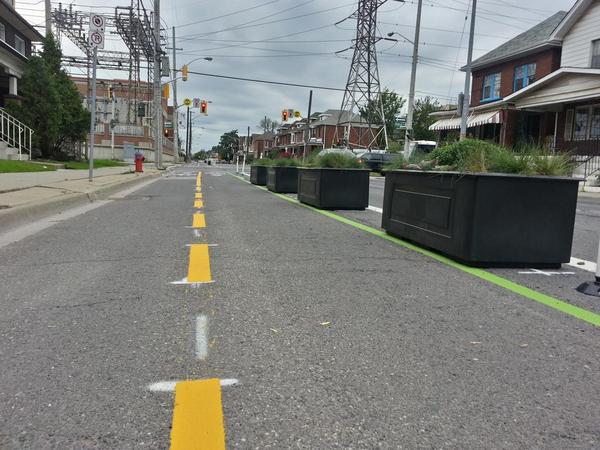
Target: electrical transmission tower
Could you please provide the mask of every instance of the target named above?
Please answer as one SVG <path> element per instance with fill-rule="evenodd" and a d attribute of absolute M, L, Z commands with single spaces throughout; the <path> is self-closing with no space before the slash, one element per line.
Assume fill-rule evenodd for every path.
<path fill-rule="evenodd" d="M 338 134 L 340 129 L 344 129 L 342 142 L 344 146 L 352 148 L 365 148 L 369 150 L 383 146 L 387 149 L 388 142 L 377 61 L 376 44 L 381 38 L 377 36 L 377 9 L 388 0 L 359 0 L 357 10 L 347 18 L 357 19 L 357 31 L 355 40 L 350 48 L 354 50 L 350 69 L 334 138 L 334 142 L 340 141 Z"/>

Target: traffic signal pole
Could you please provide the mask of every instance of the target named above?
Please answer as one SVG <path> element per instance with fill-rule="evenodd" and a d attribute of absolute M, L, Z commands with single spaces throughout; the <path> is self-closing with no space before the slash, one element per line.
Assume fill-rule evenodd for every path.
<path fill-rule="evenodd" d="M 179 116 L 177 100 L 177 76 L 176 53 L 176 46 L 175 27 L 172 27 L 172 47 L 173 85 L 173 113 L 172 122 L 173 130 L 174 152 L 174 162 L 177 163 L 179 159 L 179 137 L 178 116 Z"/>
<path fill-rule="evenodd" d="M 161 62 L 160 31 L 161 27 L 160 20 L 160 0 L 154 0 L 154 39 L 155 43 L 154 54 L 154 77 L 153 82 L 154 124 L 155 143 L 154 147 L 155 153 L 155 164 L 157 169 L 162 169 L 162 141 L 163 137 L 162 118 L 162 103 L 161 80 Z"/>

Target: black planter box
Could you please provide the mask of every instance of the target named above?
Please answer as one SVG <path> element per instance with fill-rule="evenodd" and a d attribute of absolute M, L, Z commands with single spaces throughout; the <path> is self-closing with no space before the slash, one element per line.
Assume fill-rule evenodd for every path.
<path fill-rule="evenodd" d="M 252 165 L 251 168 L 250 180 L 252 184 L 259 185 L 263 186 L 267 184 L 267 166 Z"/>
<path fill-rule="evenodd" d="M 282 166 L 270 166 L 267 171 L 267 183 L 266 183 L 268 190 L 279 193 L 297 193 L 298 187 L 298 167 Z"/>
<path fill-rule="evenodd" d="M 362 210 L 368 206 L 369 188 L 369 169 L 309 168 L 298 168 L 298 201 L 323 209 L 351 209 Z"/>
<path fill-rule="evenodd" d="M 557 267 L 570 260 L 578 191 L 578 180 L 573 178 L 495 174 L 465 174 L 453 172 L 426 172 L 399 170 L 386 172 L 382 226 L 388 233 L 439 251 L 466 264 L 481 267 Z"/>

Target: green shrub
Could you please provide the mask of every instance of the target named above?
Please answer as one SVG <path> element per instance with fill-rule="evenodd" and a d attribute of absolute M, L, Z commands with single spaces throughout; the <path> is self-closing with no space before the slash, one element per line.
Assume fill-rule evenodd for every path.
<path fill-rule="evenodd" d="M 328 168 L 362 168 L 363 166 L 355 157 L 348 155 L 337 153 L 329 153 L 322 156 L 318 156 L 311 162 L 311 166 L 315 167 Z"/>
<path fill-rule="evenodd" d="M 407 163 L 404 158 L 403 155 L 398 155 L 397 157 L 393 159 L 387 164 L 382 168 L 385 170 L 394 170 L 405 169 L 407 165 Z"/>

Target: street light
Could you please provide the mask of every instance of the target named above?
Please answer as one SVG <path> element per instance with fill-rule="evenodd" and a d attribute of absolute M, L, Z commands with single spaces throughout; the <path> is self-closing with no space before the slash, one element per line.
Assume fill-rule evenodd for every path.
<path fill-rule="evenodd" d="M 415 99 L 415 91 L 416 75 L 418 59 L 418 53 L 422 5 L 422 0 L 418 0 L 418 6 L 416 22 L 415 37 L 413 41 L 407 38 L 400 33 L 396 32 L 387 33 L 390 38 L 395 34 L 413 44 L 413 52 L 411 74 L 409 95 L 407 115 L 406 126 L 404 152 L 404 156 L 408 159 L 410 151 L 410 142 L 412 138 L 413 126 L 414 103 Z"/>

